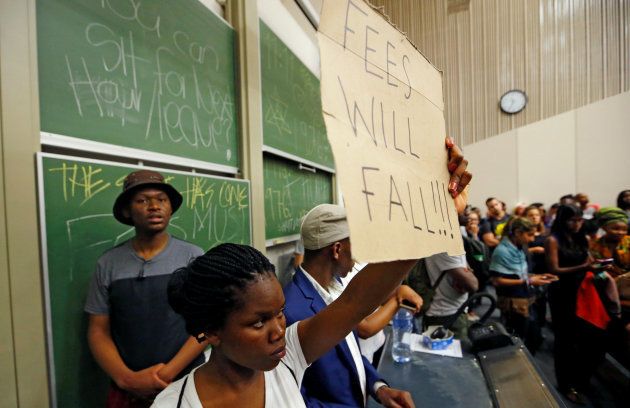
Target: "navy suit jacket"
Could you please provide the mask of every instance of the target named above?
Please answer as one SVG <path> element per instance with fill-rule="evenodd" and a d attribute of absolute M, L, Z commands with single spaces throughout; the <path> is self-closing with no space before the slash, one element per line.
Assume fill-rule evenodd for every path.
<path fill-rule="evenodd" d="M 360 386 L 357 369 L 346 341 L 344 339 L 331 350 L 314 362 L 306 371 L 303 379 L 301 391 L 307 407 L 364 407 L 363 396 Z M 288 325 L 315 315 L 315 314 L 327 306 L 312 284 L 301 270 L 297 268 L 293 280 L 286 285 L 284 289 L 286 303 L 285 314 Z M 379 380 L 383 381 L 376 370 L 368 360 L 362 356 L 366 374 L 367 394 L 375 397 L 373 390 L 374 383 Z"/>

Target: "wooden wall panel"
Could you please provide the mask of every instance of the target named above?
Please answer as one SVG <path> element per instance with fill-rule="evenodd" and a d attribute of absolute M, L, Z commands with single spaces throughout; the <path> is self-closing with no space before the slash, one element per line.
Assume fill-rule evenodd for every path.
<path fill-rule="evenodd" d="M 540 117 L 542 108 L 541 99 L 541 90 L 539 86 L 539 80 L 541 64 L 541 57 L 540 52 L 528 52 L 528 50 L 533 49 L 539 50 L 538 44 L 540 43 L 540 26 L 538 22 L 539 5 L 537 1 L 523 1 L 521 13 L 524 17 L 525 23 L 525 41 L 523 51 L 525 60 L 523 64 L 525 68 L 525 84 L 523 89 L 527 91 L 529 101 L 527 107 L 520 116 L 525 116 L 524 123 L 534 122 Z"/>
<path fill-rule="evenodd" d="M 483 68 L 484 74 L 486 78 L 486 100 L 482 101 L 488 110 L 488 119 L 486 131 L 492 134 L 499 134 L 499 117 L 493 113 L 499 106 L 494 102 L 499 99 L 495 96 L 499 93 L 498 86 L 498 75 L 497 68 L 493 71 L 487 69 L 488 66 L 499 67 L 499 57 L 497 51 L 497 18 L 498 20 L 496 4 L 495 0 L 481 2 L 484 7 L 481 23 L 484 27 L 484 38 L 483 42 L 484 46 L 487 50 L 484 57 L 485 64 Z M 462 141 L 468 139 L 466 135 L 462 135 Z M 460 87 L 456 83 L 455 92 Z"/>
<path fill-rule="evenodd" d="M 589 33 L 589 44 L 587 57 L 589 61 L 590 75 L 589 81 L 590 85 L 589 100 L 598 100 L 604 98 L 604 55 L 603 51 L 604 47 L 602 21 L 603 23 L 602 1 L 607 2 L 607 0 L 588 0 L 589 7 L 587 10 L 588 25 L 587 29 Z"/>
<path fill-rule="evenodd" d="M 480 17 L 481 12 L 480 8 L 474 8 L 468 13 L 471 32 L 469 39 L 469 46 L 471 50 L 471 61 L 469 73 L 471 77 L 471 83 L 472 101 L 476 102 L 470 104 L 472 107 L 474 133 L 473 131 L 470 136 L 471 140 L 467 143 L 475 143 L 474 136 L 484 131 L 487 121 L 489 108 L 483 103 L 487 100 L 486 81 L 484 74 L 484 52 L 472 52 L 472 50 L 478 49 L 482 49 L 483 39 L 483 25 L 471 23 Z"/>
<path fill-rule="evenodd" d="M 572 80 L 571 47 L 573 40 L 571 33 L 571 2 L 565 1 L 556 3 L 554 25 L 555 29 L 556 57 L 555 61 L 556 65 L 556 86 L 553 92 L 556 94 L 555 101 L 556 114 L 573 108 L 572 95 Z"/>
<path fill-rule="evenodd" d="M 581 1 L 580 2 L 574 1 L 572 4 L 572 8 L 571 12 L 572 16 L 572 57 L 571 61 L 572 73 L 572 88 L 573 106 L 576 107 L 586 105 L 589 100 L 588 88 L 589 80 L 589 71 L 587 50 L 588 46 L 586 9 L 587 11 L 587 6 L 585 2 Z"/>
<path fill-rule="evenodd" d="M 495 34 L 496 38 L 497 63 L 496 67 L 497 87 L 497 94 L 488 96 L 498 99 L 502 91 L 521 87 L 515 85 L 514 67 L 515 63 L 513 53 L 516 49 L 512 45 L 514 32 L 513 27 L 513 22 L 510 17 L 510 9 L 505 1 L 497 0 L 493 0 L 493 6 L 496 10 L 496 30 Z M 501 133 L 508 131 L 513 118 L 507 115 L 500 115 L 495 117 L 498 119 L 498 132 Z M 463 88 L 466 84 L 461 84 Z"/>
<path fill-rule="evenodd" d="M 470 0 L 467 10 L 448 13 L 447 0 L 372 0 L 373 4 L 379 6 L 425 55 L 435 66 L 444 71 L 447 131 L 464 145 L 583 106 L 630 89 L 630 0 Z M 509 117 L 498 109 L 498 98 L 508 90 L 515 88 L 524 89 L 530 101 L 523 112 Z"/>
<path fill-rule="evenodd" d="M 614 95 L 618 93 L 617 89 L 621 89 L 621 61 L 619 57 L 622 49 L 618 46 L 620 42 L 619 28 L 620 16 L 619 2 L 614 0 L 605 8 L 604 21 L 604 38 L 605 48 L 604 46 L 606 68 L 605 95 L 606 97 Z"/>

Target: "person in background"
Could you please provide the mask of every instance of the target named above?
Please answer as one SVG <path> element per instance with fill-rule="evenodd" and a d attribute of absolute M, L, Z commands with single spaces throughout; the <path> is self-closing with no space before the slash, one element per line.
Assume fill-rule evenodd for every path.
<path fill-rule="evenodd" d="M 467 234 L 463 238 L 467 264 L 472 270 L 478 282 L 478 291 L 481 292 L 485 290 L 489 277 L 490 251 L 483 241 L 479 239 L 479 219 L 478 214 L 471 211 L 467 218 L 465 227 Z M 469 318 L 473 320 L 478 320 L 475 313 L 469 309 Z M 478 299 L 474 306 L 481 304 L 480 299 Z"/>
<path fill-rule="evenodd" d="M 525 216 L 535 227 L 534 240 L 528 244 L 528 255 L 529 273 L 533 274 L 542 275 L 547 273 L 544 244 L 547 237 L 547 233 L 539 206 L 531 205 L 525 209 Z M 542 285 L 534 288 L 536 299 L 533 307 L 536 312 L 535 316 L 539 327 L 543 327 L 546 323 L 547 301 L 547 285 Z"/>
<path fill-rule="evenodd" d="M 549 211 L 548 210 L 544 219 L 545 223 L 545 226 L 549 231 L 555 219 L 556 215 L 556 213 L 560 205 L 561 204 L 555 203 L 550 206 Z"/>
<path fill-rule="evenodd" d="M 595 242 L 599 238 L 602 233 L 597 221 L 593 218 L 589 219 L 585 219 L 583 224 L 582 231 L 586 236 L 589 243 Z"/>
<path fill-rule="evenodd" d="M 293 252 L 289 260 L 289 262 L 284 265 L 284 268 L 282 268 L 277 272 L 279 281 L 282 287 L 283 287 L 290 282 L 296 270 L 303 261 L 304 253 L 304 248 L 301 239 L 298 239 L 295 243 Z"/>
<path fill-rule="evenodd" d="M 172 272 L 203 253 L 198 247 L 169 235 L 167 229 L 171 216 L 182 204 L 182 197 L 176 189 L 165 182 L 162 174 L 149 170 L 139 170 L 128 175 L 124 180 L 123 191 L 116 200 L 113 209 L 114 216 L 119 222 L 135 227 L 135 237 L 105 252 L 99 259 L 89 287 L 85 310 L 89 314 L 88 343 L 96 361 L 112 380 L 107 400 L 107 408 L 148 407 L 155 395 L 172 381 L 205 361 L 202 352 L 206 344 L 200 344 L 186 333 L 183 319 L 172 311 L 167 301 L 166 288 Z"/>
<path fill-rule="evenodd" d="M 544 242 L 547 236 L 545 226 L 539 208 L 535 206 L 528 206 L 524 212 L 524 217 L 528 219 L 533 225 L 535 230 L 534 239 L 528 246 L 528 252 L 531 256 L 531 262 L 530 273 L 544 273 L 545 266 L 544 249 Z"/>
<path fill-rule="evenodd" d="M 588 271 L 602 271 L 600 266 L 592 262 L 593 258 L 589 255 L 587 238 L 582 231 L 583 219 L 581 209 L 571 204 L 559 206 L 551 231 L 545 243 L 545 252 L 548 272 L 557 275 L 559 280 L 549 285 L 549 301 L 552 319 L 552 324 L 555 340 L 553 349 L 555 372 L 559 390 L 572 402 L 583 404 L 585 400 L 582 394 L 589 386 L 590 378 L 603 357 L 605 349 L 605 333 L 576 315 L 578 291 Z"/>
<path fill-rule="evenodd" d="M 523 216 L 524 214 L 524 212 L 527 207 L 526 203 L 520 202 L 515 205 L 513 212 L 514 217 L 515 216 Z"/>
<path fill-rule="evenodd" d="M 473 272 L 468 266 L 465 255 L 452 256 L 445 253 L 439 253 L 424 259 L 426 269 L 430 283 L 433 287 L 442 274 L 445 274 L 435 289 L 433 298 L 423 318 L 423 330 L 434 325 L 442 325 L 451 319 L 460 307 L 468 298 L 468 294 L 478 291 L 479 287 L 478 281 Z M 467 341 L 467 330 L 470 324 L 466 314 L 461 314 L 451 329 L 457 338 L 463 341 Z"/>
<path fill-rule="evenodd" d="M 465 226 L 466 236 L 469 238 L 479 241 L 480 239 L 479 233 L 480 229 L 480 222 L 479 215 L 475 212 L 471 211 L 466 218 Z"/>
<path fill-rule="evenodd" d="M 460 233 L 461 233 L 463 237 L 467 237 L 466 224 L 468 220 L 468 217 L 471 212 L 471 206 L 467 205 L 462 214 L 458 214 L 458 222 L 460 229 Z"/>
<path fill-rule="evenodd" d="M 572 194 L 566 194 L 562 196 L 561 196 L 559 200 L 559 205 L 574 205 L 578 206 L 577 202 L 576 204 L 575 196 Z"/>
<path fill-rule="evenodd" d="M 541 219 L 543 221 L 543 225 L 546 218 L 546 211 L 543 203 L 539 202 L 536 202 L 529 205 L 538 208 L 540 213 Z M 544 225 L 545 227 L 547 226 L 545 225 Z"/>
<path fill-rule="evenodd" d="M 493 197 L 491 197 L 486 200 L 486 204 L 488 211 L 488 216 L 486 220 L 482 225 L 479 232 L 484 243 L 487 245 L 491 252 L 499 244 L 503 228 L 510 216 L 505 211 L 504 206 L 501 201 Z"/>
<path fill-rule="evenodd" d="M 595 219 L 600 227 L 605 231 L 604 235 L 595 241 L 591 241 L 590 252 L 595 259 L 603 259 L 612 258 L 613 262 L 610 273 L 615 279 L 621 304 L 621 318 L 611 330 L 611 347 L 621 359 L 625 360 L 625 364 L 630 364 L 630 235 L 628 235 L 628 215 L 619 207 L 605 207 L 596 213 Z"/>
<path fill-rule="evenodd" d="M 605 234 L 590 244 L 590 253 L 596 259 L 613 259 L 612 269 L 608 272 L 615 278 L 623 274 L 630 272 L 630 235 L 628 235 L 628 215 L 621 209 L 617 207 L 605 207 L 596 213 L 595 219 L 599 227 L 604 230 Z"/>
<path fill-rule="evenodd" d="M 340 280 L 348 275 L 354 264 L 351 250 L 350 233 L 344 208 L 334 204 L 321 204 L 310 211 L 304 216 L 301 227 L 301 237 L 305 250 L 304 260 L 301 266 L 297 269 L 292 281 L 284 287 L 286 303 L 285 316 L 289 325 L 312 317 L 324 309 L 342 295 L 344 288 Z M 403 392 L 389 387 L 369 361 L 362 356 L 355 333 L 349 333 L 344 340 L 340 342 L 331 350 L 312 362 L 311 366 L 305 371 L 302 383 L 302 393 L 307 406 L 314 407 L 333 405 L 365 406 L 368 395 L 388 406 L 404 396 Z M 390 311 L 387 305 L 385 311 Z"/>
<path fill-rule="evenodd" d="M 293 269 L 295 269 L 299 267 L 303 261 L 304 259 L 304 247 L 301 239 L 300 239 L 296 241 L 295 246 L 292 262 Z"/>
<path fill-rule="evenodd" d="M 502 240 L 493 253 L 490 265 L 490 272 L 493 285 L 497 288 L 498 305 L 507 329 L 522 339 L 530 352 L 534 355 L 543 341 L 535 310 L 531 307 L 535 299 L 535 293 L 533 287 L 545 286 L 558 278 L 550 274 L 528 275 L 528 266 L 526 254 L 528 244 L 534 241 L 537 226 L 527 218 L 519 217 L 514 217 L 509 220 L 504 229 Z"/>
<path fill-rule="evenodd" d="M 485 220 L 482 215 L 481 209 L 480 209 L 477 207 L 473 206 L 472 208 L 471 206 L 471 212 L 476 213 L 478 217 L 480 225 L 484 223 L 485 221 Z"/>
<path fill-rule="evenodd" d="M 621 209 L 630 217 L 630 190 L 623 190 L 618 194 L 617 198 L 616 203 L 617 201 L 617 207 Z"/>
<path fill-rule="evenodd" d="M 577 205 L 582 209 L 583 213 L 583 217 L 588 220 L 592 219 L 597 211 L 599 210 L 600 206 L 597 204 L 589 203 L 589 197 L 584 193 L 578 193 L 574 196 Z"/>

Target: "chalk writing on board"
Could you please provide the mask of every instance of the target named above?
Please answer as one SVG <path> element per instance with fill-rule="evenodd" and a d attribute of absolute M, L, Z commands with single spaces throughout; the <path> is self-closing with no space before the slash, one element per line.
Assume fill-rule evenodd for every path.
<path fill-rule="evenodd" d="M 318 79 L 265 24 L 261 22 L 262 103 L 263 107 L 263 127 L 265 144 L 283 151 L 330 167 L 334 166 L 329 145 L 327 141 L 321 110 L 321 102 Z"/>
<path fill-rule="evenodd" d="M 267 229 L 267 234 L 275 237 L 291 235 L 299 232 L 302 217 L 314 206 L 321 203 L 330 202 L 331 198 L 331 188 L 330 179 L 322 174 L 303 173 L 292 166 L 282 162 L 269 159 L 265 161 L 265 209 Z"/>
<path fill-rule="evenodd" d="M 145 140 L 169 141 L 178 144 L 184 144 L 195 149 L 224 150 L 225 160 L 230 161 L 235 153 L 228 145 L 234 133 L 234 100 L 229 90 L 211 79 L 220 69 L 219 55 L 209 39 L 200 40 L 185 30 L 163 33 L 161 15 L 145 11 L 144 3 L 134 0 L 113 2 L 101 0 L 101 10 L 111 13 L 111 18 L 125 21 L 130 26 L 125 32 L 104 19 L 86 23 L 83 32 L 84 46 L 97 53 L 97 58 L 72 49 L 64 55 L 67 86 L 71 89 L 77 114 L 81 117 L 97 117 L 117 121 L 123 130 L 127 125 L 142 126 Z M 155 44 L 152 49 L 146 44 Z"/>
<path fill-rule="evenodd" d="M 221 242 L 241 242 L 243 234 L 250 234 L 241 228 L 234 228 L 241 225 L 247 226 L 249 222 L 249 190 L 246 183 L 236 183 L 232 181 L 198 176 L 181 176 L 165 175 L 165 181 L 177 187 L 183 197 L 183 208 L 171 218 L 170 228 L 176 230 L 179 237 L 204 242 L 216 243 Z M 78 211 L 93 211 L 80 209 L 87 206 L 109 210 L 120 191 L 125 175 L 113 175 L 100 165 L 83 163 L 61 161 L 56 165 L 48 168 L 47 172 L 58 187 L 57 193 L 68 209 L 74 208 Z M 77 250 L 94 247 L 106 248 L 120 243 L 123 238 L 129 238 L 133 228 L 126 228 L 124 232 L 110 237 L 95 236 L 96 241 L 90 241 L 91 237 L 76 239 L 74 231 L 85 231 L 87 223 L 97 228 L 99 222 L 114 222 L 112 212 L 95 212 L 64 220 L 68 243 Z"/>
<path fill-rule="evenodd" d="M 275 88 L 271 97 L 270 96 L 268 107 L 265 111 L 264 120 L 276 129 L 278 133 L 283 134 L 281 133 L 291 134 L 292 132 L 287 122 L 287 115 L 288 105 L 281 100 Z"/>
<path fill-rule="evenodd" d="M 138 0 L 130 0 L 121 2 L 126 5 L 118 8 L 114 6 L 110 0 L 101 0 L 101 7 L 106 8 L 121 19 L 135 22 L 144 30 L 151 32 L 155 32 L 158 37 L 160 37 L 160 17 L 155 18 L 152 22 L 145 22 L 141 21 L 141 10 L 140 10 L 142 2 Z"/>
<path fill-rule="evenodd" d="M 106 190 L 111 186 L 111 182 L 107 182 L 100 178 L 101 169 L 90 165 L 85 166 L 76 164 L 68 165 L 64 162 L 61 167 L 49 169 L 52 173 L 57 172 L 61 173 L 64 199 L 67 202 L 69 198 L 75 197 L 76 194 L 84 198 L 80 205 L 84 204 L 98 194 Z"/>

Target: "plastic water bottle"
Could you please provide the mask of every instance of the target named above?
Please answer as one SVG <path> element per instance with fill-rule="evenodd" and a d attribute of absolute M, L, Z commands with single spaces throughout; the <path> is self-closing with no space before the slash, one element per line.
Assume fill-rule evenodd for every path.
<path fill-rule="evenodd" d="M 400 363 L 405 363 L 411 361 L 410 335 L 412 332 L 413 322 L 413 316 L 411 312 L 405 309 L 399 309 L 397 313 L 394 316 L 392 322 L 392 333 L 393 337 L 392 350 L 392 357 L 395 362 Z"/>

